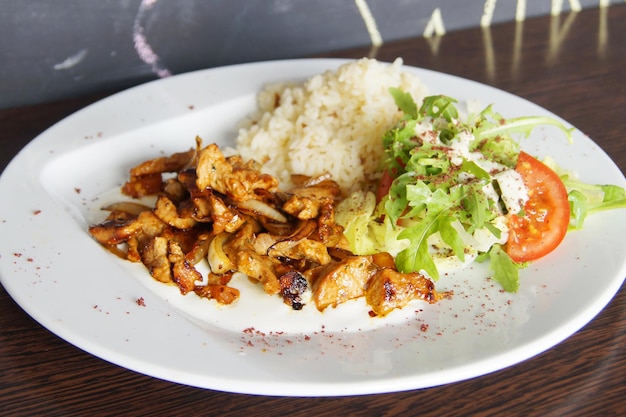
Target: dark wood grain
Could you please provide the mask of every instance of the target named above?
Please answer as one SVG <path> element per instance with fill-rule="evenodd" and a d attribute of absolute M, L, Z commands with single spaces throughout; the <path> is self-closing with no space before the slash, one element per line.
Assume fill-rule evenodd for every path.
<path fill-rule="evenodd" d="M 29 317 L 0 288 L 0 415 L 91 415 L 219 415 L 332 416 L 411 415 L 463 416 L 472 415 L 577 416 L 626 416 L 626 290 L 622 287 L 614 299 L 594 320 L 568 339 L 546 352 L 513 367 L 475 379 L 423 390 L 389 394 L 333 398 L 287 398 L 229 394 L 179 385 L 144 376 L 108 363 L 83 352 L 48 332 Z M 448 34 L 438 40 L 410 39 L 388 44 L 375 51 L 366 48 L 324 55 L 354 58 L 370 55 L 386 61 L 402 55 L 406 63 L 457 75 L 495 86 L 526 98 L 560 115 L 594 139 L 616 162 L 623 173 L 626 169 L 626 4 L 551 18 L 530 19 L 522 24 L 506 24 L 486 29 L 472 29 Z M 2 169 L 25 144 L 50 125 L 100 97 L 93 96 L 40 106 L 0 111 L 0 165 Z"/>

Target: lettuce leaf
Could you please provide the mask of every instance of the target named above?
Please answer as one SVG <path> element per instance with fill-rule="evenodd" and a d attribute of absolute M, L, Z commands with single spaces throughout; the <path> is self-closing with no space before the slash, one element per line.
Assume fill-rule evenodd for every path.
<path fill-rule="evenodd" d="M 616 185 L 602 184 L 590 184 L 580 181 L 575 174 L 568 172 L 560 167 L 551 157 L 547 157 L 542 161 L 558 174 L 563 182 L 568 192 L 568 198 L 570 205 L 570 230 L 577 230 L 582 228 L 585 220 L 589 214 L 615 209 L 626 208 L 626 189 Z"/>
<path fill-rule="evenodd" d="M 336 208 L 335 221 L 344 228 L 344 235 L 347 239 L 350 245 L 350 250 L 354 253 L 365 255 L 374 253 L 378 251 L 378 243 L 370 234 L 368 230 L 376 205 L 376 198 L 373 193 L 363 192 L 354 192 L 341 202 Z"/>

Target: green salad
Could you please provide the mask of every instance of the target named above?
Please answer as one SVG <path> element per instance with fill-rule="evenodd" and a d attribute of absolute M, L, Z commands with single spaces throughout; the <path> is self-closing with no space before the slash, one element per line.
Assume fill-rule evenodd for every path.
<path fill-rule="evenodd" d="M 343 226 L 352 251 L 363 255 L 386 251 L 394 255 L 397 268 L 402 272 L 422 272 L 437 281 L 442 270 L 457 270 L 472 262 L 489 261 L 493 279 L 507 291 L 516 291 L 519 286 L 519 270 L 538 257 L 546 254 L 559 244 L 567 230 L 581 228 L 586 215 L 601 210 L 626 207 L 626 191 L 618 186 L 586 184 L 556 165 L 551 158 L 541 163 L 520 150 L 519 139 L 528 136 L 535 127 L 549 125 L 558 127 L 570 142 L 572 130 L 557 120 L 542 115 L 506 119 L 494 111 L 491 105 L 461 120 L 455 99 L 442 95 L 426 97 L 419 108 L 410 95 L 398 89 L 390 89 L 396 103 L 405 115 L 402 120 L 382 137 L 385 154 L 378 192 L 356 191 L 337 206 L 336 221 Z M 544 191 L 542 174 L 556 185 Z M 563 188 L 562 195 L 553 190 Z M 545 213 L 554 215 L 551 221 Z"/>

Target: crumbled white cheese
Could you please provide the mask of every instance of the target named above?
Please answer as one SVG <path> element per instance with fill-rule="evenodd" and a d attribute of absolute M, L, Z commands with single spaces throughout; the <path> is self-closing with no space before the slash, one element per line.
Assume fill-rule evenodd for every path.
<path fill-rule="evenodd" d="M 470 143 L 473 141 L 474 137 L 470 132 L 466 131 L 461 131 L 457 136 L 455 140 L 450 144 L 448 154 L 451 163 L 456 166 L 460 166 L 463 162 L 464 159 L 469 160 L 473 160 L 472 154 L 470 152 Z"/>
<path fill-rule="evenodd" d="M 485 195 L 488 199 L 494 201 L 492 202 L 498 203 L 499 199 L 499 196 L 497 192 L 494 187 L 492 182 L 489 182 L 489 183 L 484 186 L 483 186 L 482 190 Z M 496 208 L 498 206 L 496 203 Z"/>
<path fill-rule="evenodd" d="M 501 193 L 501 197 L 504 204 L 508 211 L 512 213 L 519 213 L 523 208 L 529 198 L 527 189 L 520 174 L 516 171 L 511 169 L 507 169 L 493 175 L 494 178 L 498 183 Z"/>
<path fill-rule="evenodd" d="M 491 231 L 485 228 L 480 228 L 475 230 L 473 237 L 477 243 L 475 244 L 474 249 L 480 252 L 487 252 L 495 243 L 502 244 L 507 243 L 509 232 L 507 216 L 501 215 L 496 217 L 492 223 L 501 232 L 499 238 L 494 235 Z"/>

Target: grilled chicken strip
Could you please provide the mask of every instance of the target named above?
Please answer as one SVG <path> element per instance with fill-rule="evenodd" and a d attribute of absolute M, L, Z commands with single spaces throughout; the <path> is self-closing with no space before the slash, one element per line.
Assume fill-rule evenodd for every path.
<path fill-rule="evenodd" d="M 411 301 L 415 299 L 420 299 L 432 304 L 449 295 L 449 293 L 438 293 L 435 289 L 434 283 L 429 279 L 421 274 L 417 273 L 402 273 L 390 268 L 381 268 L 374 276 L 371 280 L 365 293 L 366 299 L 372 310 L 378 316 L 384 316 L 394 309 L 398 309 L 404 307 Z"/>
<path fill-rule="evenodd" d="M 325 265 L 305 271 L 304 276 L 312 283 L 313 299 L 319 311 L 322 311 L 329 306 L 335 307 L 340 304 L 349 300 L 363 296 L 368 282 L 377 271 L 376 265 L 372 263 L 371 257 L 367 256 L 350 256 L 340 261 L 333 261 Z"/>
<path fill-rule="evenodd" d="M 259 189 L 274 192 L 278 189 L 278 181 L 273 177 L 267 174 L 263 174 L 244 164 L 240 164 L 237 159 L 234 159 L 234 166 L 226 159 L 217 145 L 213 144 L 202 149 L 198 156 L 198 164 L 196 168 L 197 177 L 196 182 L 197 187 L 201 190 L 209 188 L 227 196 L 236 201 L 243 201 L 256 198 L 255 190 Z"/>

